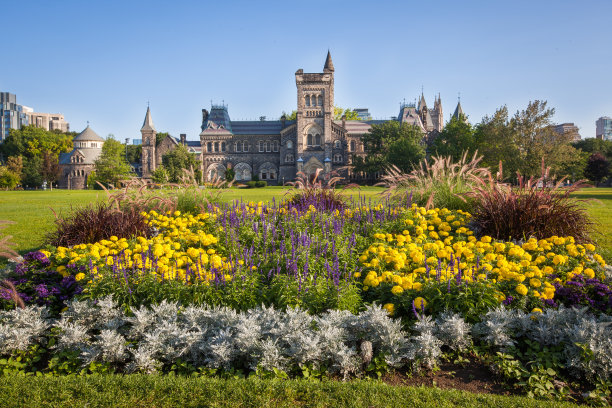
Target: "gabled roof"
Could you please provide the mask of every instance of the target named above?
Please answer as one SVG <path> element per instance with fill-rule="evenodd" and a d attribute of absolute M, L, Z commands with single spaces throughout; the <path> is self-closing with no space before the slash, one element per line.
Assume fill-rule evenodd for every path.
<path fill-rule="evenodd" d="M 104 139 L 94 132 L 88 125 L 84 130 L 73 139 L 73 141 L 100 141 L 104 142 Z"/>
<path fill-rule="evenodd" d="M 147 107 L 147 110 L 141 131 L 156 131 L 153 123 L 149 107 Z"/>

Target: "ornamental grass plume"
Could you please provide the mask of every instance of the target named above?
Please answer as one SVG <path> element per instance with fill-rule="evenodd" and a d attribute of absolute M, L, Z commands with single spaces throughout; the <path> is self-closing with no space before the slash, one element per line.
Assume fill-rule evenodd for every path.
<path fill-rule="evenodd" d="M 566 177 L 562 178 L 555 183 L 549 173 L 550 169 L 542 166 L 541 177 L 527 179 L 517 172 L 518 185 L 514 187 L 502 182 L 503 170 L 501 161 L 496 179 L 489 175 L 488 180 L 480 180 L 469 195 L 474 199 L 473 216 L 470 225 L 477 235 L 482 236 L 488 235 L 501 240 L 518 240 L 534 237 L 541 239 L 553 236 L 573 236 L 578 243 L 592 243 L 590 235 L 594 230 L 594 225 L 588 216 L 581 200 L 571 198 L 570 194 L 585 186 L 583 179 L 564 188 Z"/>
<path fill-rule="evenodd" d="M 45 240 L 49 245 L 67 247 L 79 244 L 92 243 L 115 236 L 122 238 L 129 238 L 137 236 L 143 236 L 148 237 L 153 231 L 137 208 L 131 207 L 123 209 L 114 209 L 111 203 L 98 202 L 99 203 L 75 209 L 67 216 L 61 217 L 56 214 L 56 229 L 47 235 Z"/>
<path fill-rule="evenodd" d="M 295 208 L 299 211 L 307 211 L 312 205 L 316 210 L 326 211 L 343 210 L 347 205 L 347 201 L 342 192 L 335 189 L 336 184 L 344 179 L 336 172 L 331 172 L 329 180 L 319 176 L 323 170 L 319 167 L 313 175 L 308 175 L 303 172 L 298 172 L 295 181 L 285 183 L 295 188 L 287 193 L 288 197 L 286 200 L 287 205 L 290 209 Z M 344 189 L 355 187 L 355 184 L 351 184 L 344 187 Z"/>
<path fill-rule="evenodd" d="M 470 160 L 468 156 L 468 151 L 465 151 L 458 162 L 453 162 L 452 156 L 433 156 L 429 162 L 426 158 L 408 174 L 393 165 L 387 168 L 386 173 L 379 184 L 388 187 L 383 194 L 396 201 L 404 200 L 408 192 L 412 192 L 412 198 L 415 203 L 428 209 L 437 208 L 459 209 L 470 212 L 473 203 L 468 194 L 472 188 L 490 175 L 490 171 L 484 167 L 480 167 L 480 163 L 483 157 L 476 151 Z"/>
<path fill-rule="evenodd" d="M 20 308 L 25 308 L 25 303 L 18 293 L 17 290 L 12 282 L 8 280 L 0 281 L 0 297 L 6 298 L 11 300 Z M 19 261 L 21 257 L 12 247 L 15 245 L 11 240 L 12 236 L 8 235 L 0 238 L 0 257 L 3 257 L 15 262 Z M 13 221 L 0 220 L 0 229 L 4 228 L 9 224 L 14 224 Z"/>

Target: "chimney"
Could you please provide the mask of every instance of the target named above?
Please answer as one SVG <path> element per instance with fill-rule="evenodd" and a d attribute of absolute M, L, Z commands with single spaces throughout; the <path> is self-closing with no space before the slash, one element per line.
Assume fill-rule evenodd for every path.
<path fill-rule="evenodd" d="M 345 128 L 346 120 L 346 115 L 342 115 L 342 127 Z"/>
<path fill-rule="evenodd" d="M 280 119 L 281 120 L 282 128 L 283 130 L 285 127 L 286 119 L 286 115 L 284 114 L 283 114 Z"/>
<path fill-rule="evenodd" d="M 186 134 L 182 133 L 181 135 L 180 133 L 180 142 L 182 145 L 186 145 Z"/>

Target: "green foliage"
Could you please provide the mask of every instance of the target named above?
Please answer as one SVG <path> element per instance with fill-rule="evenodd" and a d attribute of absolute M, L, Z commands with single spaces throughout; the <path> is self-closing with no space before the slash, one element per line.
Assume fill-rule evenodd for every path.
<path fill-rule="evenodd" d="M 334 109 L 334 120 L 339 120 L 343 118 L 347 120 L 361 120 L 358 116 L 357 112 L 349 108 L 344 109 L 340 107 L 335 106 Z"/>
<path fill-rule="evenodd" d="M 587 163 L 584 173 L 586 177 L 590 180 L 594 181 L 597 186 L 602 180 L 610 175 L 610 162 L 602 153 L 596 152 L 589 156 Z"/>
<path fill-rule="evenodd" d="M 551 169 L 551 173 L 560 176 L 572 176 L 577 177 L 582 158 L 578 151 L 572 146 L 573 134 L 556 133 L 552 120 L 555 110 L 547 107 L 547 102 L 537 100 L 529 103 L 525 110 L 517 111 L 513 117 L 509 118 L 508 111 L 505 106 L 497 110 L 492 117 L 485 116 L 475 129 L 475 138 L 476 146 L 484 158 L 483 163 L 491 168 L 496 168 L 501 160 L 509 178 L 514 180 L 514 175 L 519 172 L 526 177 L 538 176 L 540 169 L 540 165 L 543 159 Z"/>
<path fill-rule="evenodd" d="M 19 175 L 9 169 L 8 166 L 0 166 L 0 188 L 10 190 L 15 188 L 18 184 L 20 180 Z"/>
<path fill-rule="evenodd" d="M 133 176 L 133 171 L 131 166 L 126 162 L 125 155 L 125 145 L 114 139 L 108 138 L 103 145 L 100 156 L 96 160 L 94 164 L 96 175 L 96 180 L 103 184 L 114 186 L 118 186 L 120 181 L 125 180 Z"/>
<path fill-rule="evenodd" d="M 22 174 L 22 182 L 24 186 L 35 188 L 40 188 L 44 180 L 42 174 L 41 169 L 43 165 L 43 158 L 37 155 L 28 158 L 24 158 L 24 166 Z"/>
<path fill-rule="evenodd" d="M 11 129 L 7 138 L 0 146 L 0 153 L 6 158 L 13 156 L 22 156 L 26 158 L 39 157 L 45 152 L 49 152 L 56 156 L 60 153 L 70 152 L 73 148 L 72 140 L 76 133 L 60 133 L 39 128 L 32 126 L 25 126 L 18 130 Z"/>
<path fill-rule="evenodd" d="M 156 146 L 159 146 L 164 139 L 171 135 L 167 132 L 159 132 L 157 133 L 156 134 Z"/>
<path fill-rule="evenodd" d="M 135 164 L 137 164 L 141 162 L 142 152 L 142 145 L 128 145 L 126 146 L 127 150 L 127 159 L 128 163 Z"/>
<path fill-rule="evenodd" d="M 193 170 L 196 174 L 195 176 L 199 181 L 200 177 L 200 168 L 199 163 L 195 156 L 189 152 L 187 148 L 183 145 L 180 144 L 162 157 L 162 162 L 169 182 L 176 183 L 182 182 L 184 178 L 186 170 Z"/>
<path fill-rule="evenodd" d="M 225 172 L 225 180 L 228 182 L 230 182 L 234 180 L 235 176 L 235 170 L 232 168 L 228 168 Z"/>
<path fill-rule="evenodd" d="M 475 130 L 470 123 L 463 120 L 458 119 L 453 116 L 450 121 L 446 124 L 444 128 L 434 140 L 432 144 L 428 150 L 433 154 L 439 156 L 451 156 L 454 161 L 459 161 L 466 151 L 472 153 L 478 150 L 475 134 Z"/>
<path fill-rule="evenodd" d="M 396 121 L 385 122 L 385 123 L 372 125 L 371 129 L 361 137 L 367 154 L 365 158 L 358 156 L 353 157 L 354 172 L 363 172 L 372 174 L 383 169 L 388 166 L 394 165 L 403 171 L 409 171 L 413 165 L 417 163 L 425 157 L 425 149 L 422 143 L 423 134 L 418 127 L 400 123 Z"/>
<path fill-rule="evenodd" d="M 292 121 L 297 119 L 297 110 L 293 110 L 290 114 L 285 114 L 287 113 L 283 111 L 281 116 L 283 116 L 284 115 L 286 120 L 292 120 Z"/>

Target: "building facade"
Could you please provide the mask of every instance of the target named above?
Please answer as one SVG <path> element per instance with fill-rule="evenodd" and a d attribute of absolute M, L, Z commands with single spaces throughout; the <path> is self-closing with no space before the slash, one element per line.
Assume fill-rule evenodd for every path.
<path fill-rule="evenodd" d="M 561 123 L 563 124 L 555 125 L 554 128 L 555 132 L 562 135 L 569 135 L 572 139 L 573 142 L 581 140 L 581 137 L 579 133 L 579 128 L 573 123 Z"/>
<path fill-rule="evenodd" d="M 29 124 L 39 128 L 45 129 L 49 131 L 58 130 L 62 132 L 69 132 L 69 123 L 65 121 L 64 116 L 61 114 L 30 112 L 26 114 L 29 116 Z"/>
<path fill-rule="evenodd" d="M 234 169 L 236 182 L 251 181 L 254 177 L 273 185 L 282 184 L 295 179 L 299 171 L 311 176 L 320 168 L 325 178 L 333 171 L 344 172 L 353 155 L 366 155 L 361 138 L 373 125 L 385 121 L 334 119 L 334 81 L 335 69 L 329 51 L 321 73 L 306 73 L 300 68 L 295 74 L 297 105 L 296 120 L 287 120 L 284 116 L 277 120 L 266 120 L 262 116 L 259 121 L 231 121 L 227 105 L 212 105 L 210 111 L 203 109 L 201 130 L 198 141 L 187 141 L 183 134 L 180 141 L 170 136 L 156 146 L 156 132 L 149 107 L 141 130 L 142 148 L 142 177 L 149 180 L 161 161 L 161 157 L 179 144 L 183 144 L 194 154 L 198 155 L 203 176 L 208 181 L 224 176 L 227 169 Z M 441 99 L 437 97 L 430 111 L 422 94 L 418 107 L 406 105 L 402 106 L 397 120 L 420 127 L 426 141 L 442 130 L 444 124 Z"/>
<path fill-rule="evenodd" d="M 612 118 L 608 117 L 600 117 L 596 122 L 596 138 L 606 140 L 612 140 Z"/>
<path fill-rule="evenodd" d="M 94 171 L 94 164 L 96 159 L 100 156 L 104 140 L 88 126 L 73 139 L 73 150 L 68 153 L 64 153 L 60 154 L 59 159 L 60 170 L 59 187 L 67 189 L 86 189 L 89 175 Z"/>
<path fill-rule="evenodd" d="M 27 126 L 29 123 L 28 116 L 22 105 L 17 104 L 16 95 L 6 92 L 0 92 L 0 144 L 9 136 L 9 129 L 21 129 L 22 126 Z"/>

